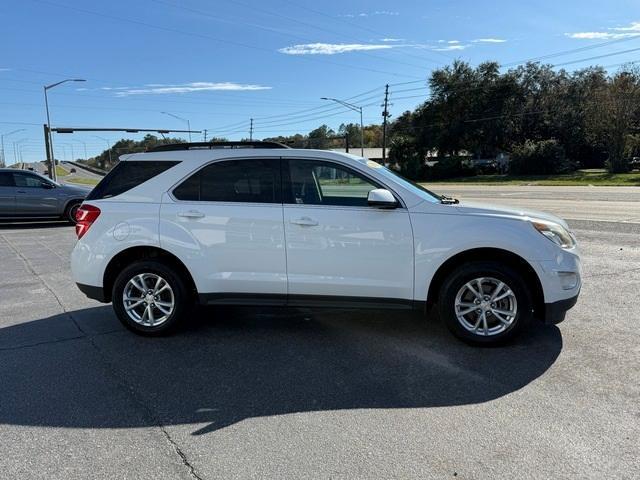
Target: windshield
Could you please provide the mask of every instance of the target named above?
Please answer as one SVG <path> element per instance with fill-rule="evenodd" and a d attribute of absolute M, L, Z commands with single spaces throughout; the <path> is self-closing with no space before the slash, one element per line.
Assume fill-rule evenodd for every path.
<path fill-rule="evenodd" d="M 419 184 L 408 179 L 407 179 L 398 173 L 372 160 L 367 160 L 366 165 L 370 168 L 375 169 L 378 174 L 390 179 L 423 199 L 432 203 L 440 203 L 442 199 L 442 196 L 430 191 Z"/>

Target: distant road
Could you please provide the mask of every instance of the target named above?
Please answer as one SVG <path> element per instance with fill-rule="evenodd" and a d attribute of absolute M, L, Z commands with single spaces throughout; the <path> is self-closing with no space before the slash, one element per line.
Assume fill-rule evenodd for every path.
<path fill-rule="evenodd" d="M 640 187 L 600 187 L 578 186 L 492 186 L 457 184 L 425 184 L 433 191 L 463 200 L 484 202 L 545 211 L 556 214 L 566 219 L 581 220 L 626 222 L 631 223 L 640 223 Z"/>

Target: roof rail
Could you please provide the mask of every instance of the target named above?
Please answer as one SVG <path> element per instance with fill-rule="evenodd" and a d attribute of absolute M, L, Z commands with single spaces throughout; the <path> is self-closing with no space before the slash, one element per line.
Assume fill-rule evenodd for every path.
<path fill-rule="evenodd" d="M 203 142 L 181 143 L 161 145 L 147 149 L 147 152 L 153 152 L 174 151 L 187 150 L 210 149 L 224 148 L 231 149 L 244 148 L 267 149 L 291 148 L 289 146 L 276 142 L 254 141 L 226 141 L 224 142 Z"/>

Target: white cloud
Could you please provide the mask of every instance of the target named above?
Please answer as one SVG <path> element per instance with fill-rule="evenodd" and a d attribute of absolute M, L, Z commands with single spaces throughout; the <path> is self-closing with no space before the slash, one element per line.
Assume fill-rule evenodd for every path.
<path fill-rule="evenodd" d="M 190 82 L 192 83 L 170 85 L 160 84 L 147 84 L 141 87 L 102 87 L 102 90 L 113 90 L 116 96 L 142 95 L 153 94 L 177 94 L 207 91 L 248 91 L 267 90 L 273 87 L 251 84 L 242 84 L 231 82 Z"/>
<path fill-rule="evenodd" d="M 618 27 L 612 28 L 612 30 L 621 31 L 627 31 L 640 32 L 640 22 L 633 22 L 627 27 Z"/>
<path fill-rule="evenodd" d="M 313 43 L 311 44 L 300 44 L 282 48 L 278 50 L 281 53 L 292 55 L 331 55 L 345 53 L 355 51 L 365 51 L 372 50 L 391 49 L 400 45 L 378 44 L 339 44 L 317 43 Z"/>
<path fill-rule="evenodd" d="M 440 46 L 431 48 L 432 50 L 437 51 L 458 51 L 466 49 L 470 47 L 472 45 L 456 43 L 451 44 L 449 41 L 450 44 L 445 46 Z"/>
<path fill-rule="evenodd" d="M 473 43 L 505 43 L 506 41 L 505 39 L 495 38 L 480 38 L 472 40 Z"/>
<path fill-rule="evenodd" d="M 346 14 L 339 14 L 338 17 L 353 18 L 358 17 L 381 16 L 400 16 L 399 12 L 395 11 L 379 10 L 381 11 L 365 12 Z"/>
<path fill-rule="evenodd" d="M 640 22 L 633 22 L 628 26 L 608 28 L 606 31 L 593 31 L 583 32 L 565 33 L 565 36 L 575 39 L 604 39 L 604 40 L 625 38 L 630 37 L 640 36 Z"/>
<path fill-rule="evenodd" d="M 298 44 L 281 48 L 277 51 L 281 53 L 289 55 L 333 55 L 351 52 L 375 50 L 386 50 L 400 48 L 404 48 L 439 51 L 460 51 L 474 46 L 470 43 L 463 43 L 459 40 L 438 40 L 436 44 L 404 43 L 393 43 L 403 39 L 381 39 L 381 41 L 386 43 L 374 44 L 342 44 L 324 43 Z"/>
<path fill-rule="evenodd" d="M 398 42 L 403 41 L 406 39 L 398 38 L 383 38 L 379 40 L 383 42 Z"/>

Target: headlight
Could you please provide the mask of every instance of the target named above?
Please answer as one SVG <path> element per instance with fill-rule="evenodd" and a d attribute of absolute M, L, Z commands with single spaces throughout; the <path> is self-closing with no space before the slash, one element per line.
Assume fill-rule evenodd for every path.
<path fill-rule="evenodd" d="M 542 234 L 562 248 L 568 249 L 575 247 L 576 243 L 575 240 L 566 228 L 556 223 L 539 220 L 532 220 L 532 224 L 535 229 Z"/>

